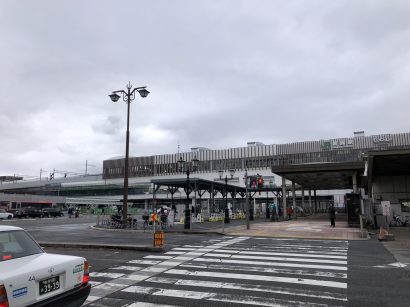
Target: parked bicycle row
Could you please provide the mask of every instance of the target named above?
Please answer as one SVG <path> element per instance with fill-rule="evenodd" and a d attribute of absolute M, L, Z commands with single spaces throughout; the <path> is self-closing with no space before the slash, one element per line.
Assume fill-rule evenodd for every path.
<path fill-rule="evenodd" d="M 171 225 L 169 223 L 167 215 L 151 214 L 151 216 L 147 215 L 143 215 L 139 220 L 137 216 L 129 216 L 125 224 L 121 215 L 105 215 L 98 218 L 97 222 L 97 226 L 105 228 L 122 229 L 126 228 L 133 230 L 160 230 L 167 231 Z"/>

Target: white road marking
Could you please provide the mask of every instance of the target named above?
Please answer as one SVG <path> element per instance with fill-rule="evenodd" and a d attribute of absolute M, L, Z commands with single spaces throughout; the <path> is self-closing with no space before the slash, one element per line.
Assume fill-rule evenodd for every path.
<path fill-rule="evenodd" d="M 241 248 L 241 251 L 254 251 L 275 252 L 302 252 L 308 254 L 317 254 L 336 255 L 340 255 L 342 256 L 347 255 L 347 251 L 340 252 L 320 250 L 312 250 L 308 248 L 301 248 L 291 247 L 293 248 L 280 247 L 272 248 L 272 246 L 268 247 L 270 248 L 258 249 L 254 248 L 246 247 Z M 224 250 L 237 250 L 238 246 L 232 247 L 226 246 Z"/>
<path fill-rule="evenodd" d="M 274 293 L 284 295 L 292 295 L 325 299 L 338 300 L 343 301 L 347 301 L 346 295 L 336 293 L 319 291 L 301 290 L 290 288 L 276 287 L 266 286 L 260 285 L 222 282 L 218 282 L 195 280 L 165 278 L 153 277 L 145 281 L 149 282 L 167 284 L 172 284 L 180 286 L 200 287 L 220 289 L 230 289 L 248 291 L 268 293 Z"/>
<path fill-rule="evenodd" d="M 220 253 L 242 254 L 257 255 L 279 256 L 304 257 L 313 258 L 319 258 L 340 259 L 347 259 L 347 255 L 334 255 L 314 254 L 315 255 L 305 253 L 301 254 L 302 253 L 290 253 L 270 252 L 252 251 L 230 250 L 216 250 L 213 252 Z"/>
<path fill-rule="evenodd" d="M 307 279 L 299 278 L 281 277 L 260 275 L 242 274 L 228 273 L 224 273 L 204 271 L 192 271 L 184 270 L 172 269 L 164 273 L 171 274 L 189 276 L 212 277 L 217 278 L 238 279 L 258 281 L 264 281 L 286 283 L 299 284 L 317 286 L 336 288 L 347 288 L 347 283 L 324 280 Z"/>
<path fill-rule="evenodd" d="M 225 264 L 221 265 L 215 264 L 199 265 L 181 264 L 180 267 L 202 269 L 222 270 L 239 271 L 254 272 L 276 274 L 299 275 L 313 276 L 318 277 L 337 278 L 346 279 L 348 274 L 343 273 L 320 271 L 297 270 L 287 269 L 282 269 L 268 268 L 260 266 L 253 266 L 247 265 L 246 267 L 240 266 L 233 266 Z"/>
<path fill-rule="evenodd" d="M 210 258 L 205 258 L 200 257 L 193 259 L 193 261 L 217 263 L 243 264 L 257 265 L 264 266 L 287 267 L 307 268 L 320 269 L 338 270 L 343 271 L 347 271 L 347 267 L 343 266 L 318 265 L 309 264 L 301 263 L 292 263 L 270 262 L 265 262 L 245 260 L 224 259 Z"/>
<path fill-rule="evenodd" d="M 179 290 L 157 288 L 149 287 L 132 286 L 122 290 L 123 292 L 144 294 L 158 296 L 174 297 L 179 298 L 199 300 L 216 301 L 237 304 L 243 304 L 255 306 L 306 306 L 305 302 L 299 301 L 282 300 L 271 298 L 260 297 L 244 296 L 233 296 L 230 294 L 222 294 L 206 292 Z M 309 303 L 309 306 L 328 306 L 321 304 Z"/>
<path fill-rule="evenodd" d="M 92 287 L 96 286 L 102 283 L 103 282 L 89 281 L 89 283 L 90 283 Z"/>
<path fill-rule="evenodd" d="M 114 292 L 119 290 L 127 286 L 128 285 L 123 284 L 119 284 L 111 282 L 105 282 L 107 283 L 103 283 L 94 287 L 93 289 L 98 289 L 109 290 L 110 292 Z"/>
<path fill-rule="evenodd" d="M 138 271 L 142 269 L 143 269 L 143 267 L 127 266 L 120 266 L 116 267 L 108 268 L 111 270 L 121 270 L 134 271 Z"/>
<path fill-rule="evenodd" d="M 170 305 L 158 304 L 142 302 L 135 302 L 130 305 L 127 305 L 127 307 L 177 307 L 174 305 Z"/>
<path fill-rule="evenodd" d="M 301 262 L 318 263 L 339 264 L 343 265 L 347 265 L 347 261 L 330 260 L 316 259 L 300 258 L 276 257 L 254 256 L 236 255 L 232 255 L 231 258 L 240 259 L 247 259 L 264 260 L 275 261 L 296 262 Z M 209 253 L 205 255 L 208 256 L 213 256 L 213 254 Z M 215 257 L 219 257 L 219 254 L 218 256 L 214 256 Z"/>
<path fill-rule="evenodd" d="M 126 274 L 114 273 L 98 272 L 92 272 L 88 275 L 90 275 L 90 277 L 102 277 L 111 278 L 113 279 L 121 277 L 125 275 Z"/>
<path fill-rule="evenodd" d="M 86 304 L 93 302 L 97 300 L 101 299 L 101 297 L 89 295 L 86 300 L 85 303 Z"/>
<path fill-rule="evenodd" d="M 147 255 L 149 256 L 145 256 L 144 259 L 169 259 L 173 258 L 173 256 L 169 256 L 155 255 Z"/>
<path fill-rule="evenodd" d="M 347 251 L 348 247 L 348 245 L 340 246 L 331 246 L 319 245 L 299 244 L 289 244 L 283 243 L 285 244 L 273 245 L 272 244 L 266 245 L 258 245 L 258 247 L 263 248 L 263 247 L 270 248 L 282 247 L 291 248 L 307 248 L 315 250 L 326 250 L 333 251 L 331 250 L 343 251 Z M 245 243 L 241 243 L 239 242 L 236 244 L 241 245 L 248 245 Z"/>
<path fill-rule="evenodd" d="M 156 264 L 160 263 L 160 261 L 146 260 L 132 260 L 127 262 L 127 263 L 138 264 L 157 265 Z"/>
<path fill-rule="evenodd" d="M 192 248 L 180 247 L 176 247 L 178 248 L 173 248 L 172 251 L 193 251 L 198 249 L 196 248 Z"/>

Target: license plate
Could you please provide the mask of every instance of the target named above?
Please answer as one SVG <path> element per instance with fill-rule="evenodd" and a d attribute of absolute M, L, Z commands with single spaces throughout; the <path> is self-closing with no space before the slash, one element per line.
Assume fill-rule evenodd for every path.
<path fill-rule="evenodd" d="M 55 276 L 55 277 L 50 278 L 39 282 L 39 294 L 42 295 L 56 290 L 60 288 L 60 285 L 59 276 Z"/>

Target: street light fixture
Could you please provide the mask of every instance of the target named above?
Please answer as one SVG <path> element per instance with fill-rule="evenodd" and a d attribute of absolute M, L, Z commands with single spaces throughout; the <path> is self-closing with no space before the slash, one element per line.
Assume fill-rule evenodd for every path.
<path fill-rule="evenodd" d="M 130 81 L 127 86 L 127 91 L 122 90 L 114 91 L 109 96 L 113 102 L 116 102 L 122 97 L 118 94 L 122 94 L 123 101 L 127 102 L 127 119 L 126 142 L 126 153 L 125 157 L 124 180 L 123 207 L 123 227 L 125 228 L 127 227 L 128 209 L 128 187 L 129 165 L 129 131 L 130 109 L 130 103 L 134 100 L 136 96 L 136 92 L 138 92 L 142 98 L 146 98 L 150 92 L 145 87 L 138 87 L 133 89 Z"/>

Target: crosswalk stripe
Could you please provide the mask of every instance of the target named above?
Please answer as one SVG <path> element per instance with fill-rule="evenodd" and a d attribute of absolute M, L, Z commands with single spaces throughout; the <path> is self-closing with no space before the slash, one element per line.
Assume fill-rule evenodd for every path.
<path fill-rule="evenodd" d="M 160 261 L 148 260 L 130 260 L 132 261 L 128 261 L 127 263 L 136 264 L 141 264 L 154 265 L 160 263 Z"/>
<path fill-rule="evenodd" d="M 273 293 L 284 295 L 292 295 L 334 300 L 347 301 L 346 295 L 335 293 L 320 291 L 304 290 L 300 290 L 292 288 L 274 287 L 270 286 L 256 285 L 243 284 L 239 283 L 219 282 L 197 280 L 181 279 L 165 278 L 157 277 L 153 277 L 146 280 L 147 282 L 167 284 L 171 284 L 181 286 L 199 287 L 221 289 L 229 289 L 254 292 Z"/>
<path fill-rule="evenodd" d="M 190 251 L 197 250 L 197 248 L 189 247 L 178 247 L 171 249 L 174 251 Z"/>
<path fill-rule="evenodd" d="M 229 294 L 225 294 L 206 292 L 180 290 L 156 288 L 152 287 L 131 286 L 122 290 L 123 292 L 144 294 L 148 295 L 172 297 L 190 299 L 199 300 L 216 301 L 237 304 L 242 304 L 258 306 L 305 306 L 304 302 L 299 301 L 283 300 L 273 298 L 265 297 L 241 296 L 233 296 Z M 319 307 L 320 305 L 324 307 L 328 305 L 321 304 L 309 303 L 309 305 Z"/>
<path fill-rule="evenodd" d="M 278 257 L 256 256 L 236 255 L 232 255 L 229 257 L 237 259 L 247 259 L 264 260 L 275 261 L 296 262 L 321 263 L 347 265 L 347 261 L 328 260 L 316 259 L 300 258 L 300 259 L 284 257 Z M 205 255 L 208 256 L 220 257 L 221 254 L 217 254 L 209 253 Z"/>
<path fill-rule="evenodd" d="M 247 265 L 246 267 L 238 266 L 234 266 L 226 264 L 221 265 L 215 264 L 199 265 L 185 264 L 181 264 L 180 267 L 188 268 L 205 269 L 237 271 L 257 272 L 262 273 L 274 273 L 292 275 L 300 275 L 320 277 L 346 279 L 348 275 L 344 273 L 321 271 L 311 271 L 298 269 L 296 270 L 288 269 L 266 268 L 261 262 L 261 266 L 253 266 Z"/>
<path fill-rule="evenodd" d="M 146 259 L 169 259 L 173 258 L 173 256 L 169 256 L 157 255 L 150 255 L 143 257 Z"/>
<path fill-rule="evenodd" d="M 264 266 L 290 267 L 306 268 L 319 269 L 325 269 L 334 270 L 347 271 L 347 267 L 343 266 L 318 265 L 309 264 L 301 263 L 293 263 L 271 262 L 265 262 L 246 260 L 225 259 L 209 258 L 198 257 L 198 258 L 193 259 L 193 261 L 206 262 L 220 263 L 241 264 L 259 265 Z"/>
<path fill-rule="evenodd" d="M 126 274 L 115 273 L 99 272 L 92 272 L 88 275 L 90 275 L 90 277 L 102 277 L 111 278 L 113 279 L 121 277 L 125 275 Z"/>
<path fill-rule="evenodd" d="M 342 255 L 344 256 L 338 255 L 339 256 L 333 255 L 315 254 L 315 255 L 304 253 L 305 254 L 295 253 L 284 253 L 272 252 L 252 251 L 231 250 L 215 250 L 216 253 L 223 253 L 240 254 L 261 255 L 282 256 L 300 257 L 319 258 L 340 259 L 347 259 L 347 255 Z"/>
<path fill-rule="evenodd" d="M 137 302 L 135 302 L 126 306 L 128 307 L 177 307 L 174 305 L 156 304 L 155 303 Z"/>
<path fill-rule="evenodd" d="M 316 259 L 304 258 L 296 258 L 280 257 L 276 257 L 243 255 L 235 255 L 220 253 L 211 252 L 206 254 L 205 255 L 205 256 L 210 257 L 229 258 L 236 259 L 247 259 L 264 260 L 275 261 L 296 262 L 300 262 L 319 263 L 338 264 L 347 265 L 347 261 L 331 260 Z"/>
<path fill-rule="evenodd" d="M 347 251 L 348 249 L 348 245 L 344 246 L 325 246 L 321 245 L 297 244 L 278 244 L 278 247 L 297 248 L 306 248 L 319 250 L 340 251 Z M 268 245 L 257 245 L 261 248 L 265 247 L 270 248 L 275 247 L 274 245 L 270 244 Z M 237 245 L 244 245 L 248 245 L 245 243 L 237 243 Z"/>
<path fill-rule="evenodd" d="M 180 251 L 171 251 L 164 253 L 167 255 L 179 255 L 187 253 L 184 251 L 178 252 Z"/>
<path fill-rule="evenodd" d="M 258 281 L 264 281 L 277 282 L 299 284 L 317 286 L 337 288 L 347 288 L 347 283 L 324 280 L 307 279 L 286 277 L 271 276 L 261 275 L 243 274 L 227 273 L 223 273 L 208 271 L 192 271 L 184 270 L 172 269 L 165 272 L 167 274 L 181 275 L 188 276 L 213 277 L 217 278 L 238 279 Z"/>
<path fill-rule="evenodd" d="M 113 267 L 109 269 L 112 270 L 120 270 L 133 271 L 137 271 L 143 269 L 142 267 L 134 266 L 120 266 L 116 267 Z"/>

